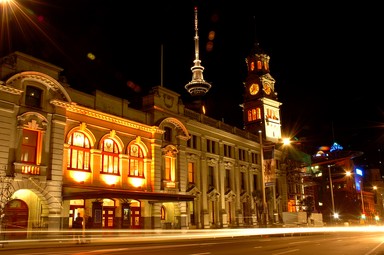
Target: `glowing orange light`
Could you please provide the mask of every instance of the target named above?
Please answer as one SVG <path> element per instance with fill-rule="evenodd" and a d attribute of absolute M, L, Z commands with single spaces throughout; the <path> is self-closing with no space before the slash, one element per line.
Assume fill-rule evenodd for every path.
<path fill-rule="evenodd" d="M 81 171 L 70 171 L 70 174 L 73 179 L 77 182 L 82 183 L 84 183 L 88 178 L 89 173 Z"/>
<path fill-rule="evenodd" d="M 101 175 L 101 177 L 106 184 L 111 185 L 115 185 L 118 181 L 118 179 L 119 177 L 115 175 L 113 175 L 103 174 L 105 175 Z"/>
<path fill-rule="evenodd" d="M 144 179 L 142 178 L 132 178 L 132 176 L 129 180 L 130 184 L 135 187 L 142 187 L 144 183 Z"/>

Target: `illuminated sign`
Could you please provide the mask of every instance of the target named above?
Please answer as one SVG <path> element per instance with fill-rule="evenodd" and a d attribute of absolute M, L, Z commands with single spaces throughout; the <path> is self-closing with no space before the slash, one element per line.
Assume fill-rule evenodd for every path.
<path fill-rule="evenodd" d="M 360 169 L 356 168 L 356 174 L 360 176 L 363 176 L 363 171 Z"/>

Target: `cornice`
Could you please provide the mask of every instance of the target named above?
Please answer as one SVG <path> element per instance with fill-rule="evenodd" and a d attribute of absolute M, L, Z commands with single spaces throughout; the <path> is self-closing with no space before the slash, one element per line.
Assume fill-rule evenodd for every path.
<path fill-rule="evenodd" d="M 16 95 L 20 95 L 24 92 L 21 90 L 17 89 L 7 86 L 0 84 L 0 91 Z"/>
<path fill-rule="evenodd" d="M 119 117 L 84 107 L 78 105 L 73 103 L 69 103 L 57 100 L 53 100 L 49 102 L 54 106 L 65 108 L 67 111 L 80 114 L 91 117 L 97 119 L 106 121 L 127 127 L 151 133 L 161 133 L 161 130 L 156 126 L 152 126 L 150 127 L 142 124 Z"/>

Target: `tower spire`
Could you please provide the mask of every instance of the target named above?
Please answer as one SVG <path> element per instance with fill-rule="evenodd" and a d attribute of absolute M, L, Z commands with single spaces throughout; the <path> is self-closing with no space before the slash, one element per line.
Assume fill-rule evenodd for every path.
<path fill-rule="evenodd" d="M 191 67 L 192 73 L 192 81 L 185 85 L 185 89 L 193 96 L 202 96 L 206 94 L 211 87 L 211 84 L 205 81 L 203 77 L 203 72 L 204 68 L 201 64 L 201 60 L 199 58 L 199 46 L 198 25 L 198 14 L 197 7 L 194 8 L 195 20 L 195 34 L 194 38 L 195 44 L 195 56 L 194 65 L 195 66 Z"/>

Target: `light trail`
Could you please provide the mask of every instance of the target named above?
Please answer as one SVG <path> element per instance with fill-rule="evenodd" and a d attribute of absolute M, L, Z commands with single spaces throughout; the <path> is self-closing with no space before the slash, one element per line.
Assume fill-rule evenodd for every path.
<path fill-rule="evenodd" d="M 230 229 L 200 230 L 115 230 L 97 230 L 73 231 L 69 230 L 57 231 L 44 231 L 28 232 L 27 235 L 35 238 L 19 240 L 0 240 L 0 244 L 5 243 L 30 243 L 53 242 L 63 243 L 68 242 L 74 242 L 73 235 L 78 235 L 80 231 L 83 235 L 84 239 L 91 241 L 92 243 L 99 242 L 136 242 L 145 241 L 185 239 L 213 238 L 228 237 L 251 236 L 260 236 L 279 235 L 283 234 L 290 235 L 308 233 L 361 232 L 384 232 L 384 226 L 350 226 L 346 227 L 318 227 L 296 228 L 252 228 Z M 6 235 L 8 234 L 13 235 L 19 233 L 26 233 L 19 231 L 2 231 L 1 234 Z"/>

